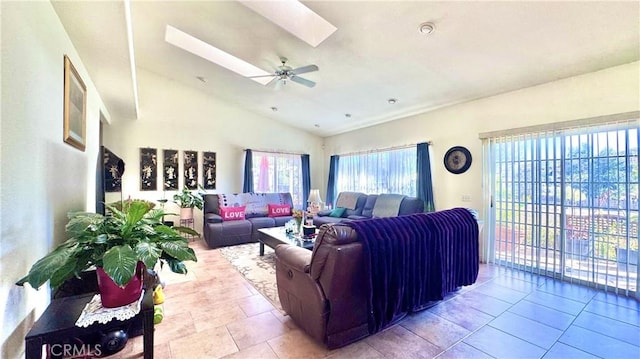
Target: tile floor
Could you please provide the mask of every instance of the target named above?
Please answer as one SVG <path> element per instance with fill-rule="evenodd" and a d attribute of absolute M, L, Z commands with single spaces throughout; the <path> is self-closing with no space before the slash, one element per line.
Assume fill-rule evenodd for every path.
<path fill-rule="evenodd" d="M 450 295 L 434 307 L 407 317 L 397 325 L 353 344 L 336 350 L 329 350 L 310 339 L 288 317 L 283 315 L 256 291 L 216 250 L 209 250 L 201 239 L 191 243 L 200 261 L 189 264 L 189 275 L 180 276 L 169 273 L 162 276 L 168 283 L 165 289 L 164 321 L 156 326 L 154 358 L 350 358 L 553 358 L 640 358 L 640 303 L 635 300 L 519 271 L 483 264 L 477 283 Z M 142 358 L 142 337 L 135 337 L 114 358 Z"/>

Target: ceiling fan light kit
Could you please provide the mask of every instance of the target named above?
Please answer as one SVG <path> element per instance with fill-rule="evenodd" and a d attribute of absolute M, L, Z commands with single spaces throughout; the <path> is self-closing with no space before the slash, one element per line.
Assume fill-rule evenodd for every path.
<path fill-rule="evenodd" d="M 281 57 L 280 60 L 282 65 L 278 67 L 274 73 L 265 75 L 251 76 L 248 77 L 253 79 L 255 78 L 274 77 L 269 82 L 264 85 L 269 86 L 273 85 L 277 89 L 284 85 L 286 85 L 288 81 L 292 81 L 310 88 L 315 86 L 316 83 L 307 79 L 297 76 L 300 74 L 318 71 L 319 69 L 317 65 L 308 65 L 293 69 L 285 63 L 289 60 L 285 57 Z"/>

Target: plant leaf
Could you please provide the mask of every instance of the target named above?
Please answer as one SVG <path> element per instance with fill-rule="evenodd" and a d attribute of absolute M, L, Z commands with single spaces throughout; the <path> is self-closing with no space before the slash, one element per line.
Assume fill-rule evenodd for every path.
<path fill-rule="evenodd" d="M 140 201 L 132 201 L 126 214 L 127 225 L 132 226 L 139 222 L 150 209 L 148 204 L 144 202 Z"/>
<path fill-rule="evenodd" d="M 116 246 L 108 250 L 103 256 L 103 269 L 114 281 L 117 285 L 122 286 L 126 285 L 134 275 L 136 269 L 137 261 L 136 255 L 129 245 L 124 245 L 120 246 Z"/>
<path fill-rule="evenodd" d="M 80 237 L 86 234 L 87 231 L 92 232 L 97 232 L 102 223 L 105 218 L 100 214 L 84 212 L 69 212 L 68 214 L 69 222 L 66 224 L 65 229 L 72 237 Z"/>
<path fill-rule="evenodd" d="M 173 227 L 172 229 L 178 232 L 182 233 L 191 234 L 189 235 L 199 236 L 200 234 L 196 231 L 190 228 L 186 227 L 181 227 L 177 226 L 179 227 Z"/>
<path fill-rule="evenodd" d="M 163 210 L 159 209 L 154 209 L 148 212 L 147 218 L 158 222 L 158 223 L 161 221 L 162 217 L 166 215 L 166 214 Z"/>
<path fill-rule="evenodd" d="M 54 272 L 51 276 L 50 285 L 53 289 L 57 288 L 74 275 L 76 271 L 76 266 L 78 261 L 76 258 L 70 257 L 68 261 Z"/>
<path fill-rule="evenodd" d="M 160 247 L 169 255 L 174 258 L 180 261 L 190 260 L 197 261 L 194 250 L 189 247 L 187 243 L 175 241 L 169 241 L 165 242 L 159 242 Z"/>
<path fill-rule="evenodd" d="M 134 249 L 138 259 L 144 262 L 145 266 L 150 269 L 153 269 L 163 251 L 154 244 L 146 242 L 139 242 Z"/>
<path fill-rule="evenodd" d="M 97 236 L 96 235 L 95 242 L 97 244 L 103 244 L 107 243 L 108 238 L 107 234 L 101 234 Z"/>
<path fill-rule="evenodd" d="M 171 270 L 175 273 L 183 274 L 187 274 L 187 269 L 184 263 L 181 261 L 173 259 L 165 259 L 168 264 Z"/>
<path fill-rule="evenodd" d="M 51 279 L 56 271 L 66 265 L 75 254 L 77 246 L 67 247 L 60 246 L 52 252 L 42 258 L 35 263 L 30 270 L 28 275 L 18 281 L 16 284 L 21 286 L 28 282 L 33 288 L 38 289 L 48 280 Z"/>
<path fill-rule="evenodd" d="M 174 229 L 179 227 L 169 227 L 165 225 L 159 225 L 154 228 L 156 232 L 172 237 L 180 237 L 179 233 L 175 230 Z"/>

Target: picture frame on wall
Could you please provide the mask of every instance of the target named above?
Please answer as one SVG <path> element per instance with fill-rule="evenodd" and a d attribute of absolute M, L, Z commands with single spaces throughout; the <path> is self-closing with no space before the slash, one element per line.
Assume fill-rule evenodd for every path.
<path fill-rule="evenodd" d="M 105 182 L 104 184 L 105 192 L 121 192 L 121 183 L 122 175 L 124 171 L 124 161 L 107 148 L 105 146 L 103 149 L 103 162 L 104 178 Z"/>
<path fill-rule="evenodd" d="M 203 189 L 216 189 L 216 152 L 203 152 L 203 166 L 202 170 L 203 180 Z"/>
<path fill-rule="evenodd" d="M 163 150 L 163 186 L 165 191 L 178 190 L 178 181 L 179 175 L 178 150 Z"/>
<path fill-rule="evenodd" d="M 191 190 L 197 189 L 198 171 L 198 160 L 197 151 L 188 151 L 184 150 L 184 186 Z"/>
<path fill-rule="evenodd" d="M 86 103 L 87 91 L 84 83 L 67 55 L 64 55 L 64 85 L 63 126 L 63 141 L 68 144 L 84 152 L 86 147 Z"/>
<path fill-rule="evenodd" d="M 140 148 L 140 167 L 141 191 L 153 191 L 157 190 L 157 149 L 153 148 Z"/>

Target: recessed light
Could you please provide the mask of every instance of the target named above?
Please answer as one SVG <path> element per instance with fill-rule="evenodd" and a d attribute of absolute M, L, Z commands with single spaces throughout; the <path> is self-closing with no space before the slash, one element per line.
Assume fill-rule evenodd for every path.
<path fill-rule="evenodd" d="M 271 107 L 271 109 L 273 112 L 277 112 L 278 110 L 278 108 L 276 107 Z"/>
<path fill-rule="evenodd" d="M 352 115 L 348 113 L 347 114 L 346 112 L 345 117 L 350 118 L 351 118 Z"/>
<path fill-rule="evenodd" d="M 196 80 L 197 79 L 203 83 L 206 83 L 207 81 L 207 79 L 205 77 L 201 76 L 196 76 Z"/>
<path fill-rule="evenodd" d="M 425 22 L 425 23 L 420 24 L 418 28 L 419 32 L 426 35 L 432 34 L 435 30 L 435 26 L 433 23 L 429 22 Z"/>
<path fill-rule="evenodd" d="M 388 102 L 389 104 L 393 104 L 397 103 L 398 100 L 394 98 L 390 98 L 389 100 L 388 98 Z"/>

